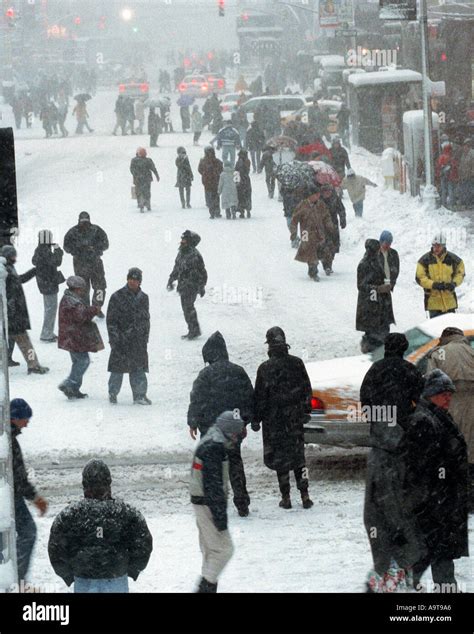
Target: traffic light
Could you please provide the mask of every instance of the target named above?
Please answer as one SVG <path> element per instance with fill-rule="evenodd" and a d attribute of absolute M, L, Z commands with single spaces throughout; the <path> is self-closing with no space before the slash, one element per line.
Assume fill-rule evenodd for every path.
<path fill-rule="evenodd" d="M 447 55 L 445 51 L 442 51 L 440 55 L 440 61 L 442 62 L 446 62 L 447 60 Z"/>
<path fill-rule="evenodd" d="M 105 16 L 101 16 L 99 19 L 99 21 L 98 26 L 99 30 L 105 30 L 106 28 L 106 18 Z"/>
<path fill-rule="evenodd" d="M 218 13 L 219 17 L 224 17 L 225 15 L 225 0 L 218 0 Z"/>
<path fill-rule="evenodd" d="M 76 26 L 80 26 L 82 22 L 82 20 L 80 16 L 76 16 L 74 19 L 74 23 Z"/>
<path fill-rule="evenodd" d="M 14 19 L 15 17 L 15 11 L 13 7 L 11 7 L 6 10 L 5 14 L 8 19 Z"/>

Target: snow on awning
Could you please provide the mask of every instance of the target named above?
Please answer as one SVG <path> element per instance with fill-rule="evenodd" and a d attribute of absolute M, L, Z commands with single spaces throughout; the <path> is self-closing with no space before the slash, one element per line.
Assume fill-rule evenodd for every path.
<path fill-rule="evenodd" d="M 353 74 L 348 77 L 348 82 L 356 87 L 392 83 L 422 82 L 422 77 L 421 73 L 407 69 L 402 69 L 400 70 L 377 71 L 369 73 L 357 73 Z"/>

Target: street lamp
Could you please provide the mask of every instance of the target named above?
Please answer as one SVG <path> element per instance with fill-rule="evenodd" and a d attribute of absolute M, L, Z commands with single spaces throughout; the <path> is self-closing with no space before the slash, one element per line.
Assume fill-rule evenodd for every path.
<path fill-rule="evenodd" d="M 120 12 L 120 16 L 123 21 L 128 22 L 132 20 L 134 16 L 134 12 L 132 9 L 128 8 L 123 8 Z"/>

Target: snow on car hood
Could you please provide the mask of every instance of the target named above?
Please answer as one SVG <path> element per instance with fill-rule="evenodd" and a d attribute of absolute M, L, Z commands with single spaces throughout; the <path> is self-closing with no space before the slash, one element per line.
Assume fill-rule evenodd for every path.
<path fill-rule="evenodd" d="M 369 355 L 357 355 L 359 356 L 345 357 L 332 359 L 316 362 L 307 363 L 306 367 L 311 383 L 313 389 L 317 389 L 350 387 L 359 390 L 362 381 L 366 373 L 373 363 Z"/>

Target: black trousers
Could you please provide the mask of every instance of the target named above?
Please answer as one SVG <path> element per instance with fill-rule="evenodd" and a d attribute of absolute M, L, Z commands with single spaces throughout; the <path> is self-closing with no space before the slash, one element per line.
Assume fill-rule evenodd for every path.
<path fill-rule="evenodd" d="M 102 307 L 104 303 L 106 292 L 105 290 L 107 286 L 105 278 L 105 273 L 103 263 L 101 257 L 91 262 L 82 261 L 74 258 L 73 263 L 75 275 L 82 277 L 86 283 L 86 302 L 90 305 L 90 290 L 92 286 L 93 291 L 92 304 L 98 306 Z"/>
<path fill-rule="evenodd" d="M 266 183 L 269 197 L 272 198 L 274 197 L 276 179 L 274 175 L 267 175 L 266 178 Z"/>
<path fill-rule="evenodd" d="M 156 147 L 159 135 L 159 133 L 157 132 L 152 132 L 154 133 L 150 133 L 150 147 Z"/>
<path fill-rule="evenodd" d="M 413 578 L 415 590 L 419 583 L 422 575 L 429 566 L 431 565 L 432 578 L 434 583 L 442 586 L 442 584 L 457 585 L 454 573 L 455 572 L 454 561 L 450 559 L 430 560 L 422 560 L 413 566 Z"/>
<path fill-rule="evenodd" d="M 241 453 L 241 442 L 238 445 L 227 451 L 229 463 L 229 476 L 231 485 L 233 492 L 233 502 L 237 509 L 248 506 L 250 503 L 250 499 L 246 485 L 246 478 Z"/>
<path fill-rule="evenodd" d="M 190 204 L 191 190 L 191 186 L 187 186 L 185 187 L 179 187 L 179 192 L 181 203 L 183 206 L 188 205 Z"/>
<path fill-rule="evenodd" d="M 146 206 L 149 207 L 151 206 L 151 181 L 138 181 L 135 185 L 136 189 L 137 203 L 138 207 L 142 208 Z"/>
<path fill-rule="evenodd" d="M 190 335 L 197 335 L 201 334 L 200 328 L 197 316 L 197 312 L 194 306 L 197 296 L 197 291 L 188 291 L 180 293 L 181 304 L 185 320 L 188 326 L 188 331 Z"/>
<path fill-rule="evenodd" d="M 301 467 L 294 470 L 294 474 L 296 481 L 297 487 L 300 492 L 306 492 L 308 489 L 309 483 L 305 473 L 305 467 Z M 278 471 L 277 474 L 279 485 L 280 491 L 282 495 L 290 495 L 290 475 L 289 471 L 283 472 Z"/>

